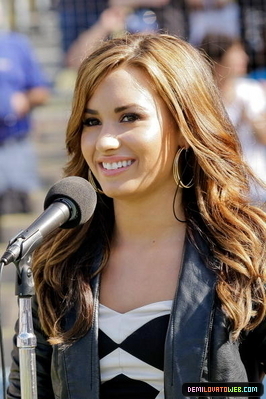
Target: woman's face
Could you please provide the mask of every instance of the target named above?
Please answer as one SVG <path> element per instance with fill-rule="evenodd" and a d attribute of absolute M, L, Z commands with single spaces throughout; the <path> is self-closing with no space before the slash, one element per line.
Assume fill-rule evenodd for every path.
<path fill-rule="evenodd" d="M 244 47 L 239 43 L 235 43 L 229 48 L 223 56 L 221 61 L 222 65 L 226 67 L 228 72 L 230 76 L 242 76 L 246 74 L 247 72 L 247 68 L 249 59 L 247 54 L 245 51 Z"/>
<path fill-rule="evenodd" d="M 172 165 L 177 150 L 180 146 L 180 135 L 173 119 L 165 104 L 153 90 L 149 80 L 144 72 L 136 68 L 130 67 L 120 67 L 108 75 L 100 84 L 88 102 L 84 118 L 84 124 L 81 139 L 81 147 L 84 158 L 107 196 L 115 198 L 127 197 L 134 198 L 145 195 L 150 195 L 167 190 L 173 191 L 175 184 L 172 173 Z"/>

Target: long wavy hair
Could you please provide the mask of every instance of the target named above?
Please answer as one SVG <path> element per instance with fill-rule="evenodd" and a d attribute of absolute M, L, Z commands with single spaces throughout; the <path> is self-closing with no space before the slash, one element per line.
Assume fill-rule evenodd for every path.
<path fill-rule="evenodd" d="M 243 329 L 253 329 L 264 318 L 266 305 L 264 284 L 266 279 L 265 270 L 266 217 L 261 208 L 250 205 L 248 198 L 250 180 L 254 178 L 244 162 L 235 130 L 228 118 L 213 79 L 210 64 L 201 53 L 186 42 L 176 37 L 165 34 L 128 34 L 123 37 L 105 41 L 90 55 L 83 62 L 79 69 L 73 98 L 72 111 L 67 127 L 66 142 L 69 158 L 65 171 L 65 176 L 74 175 L 88 178 L 88 166 L 81 153 L 81 137 L 83 116 L 88 101 L 98 86 L 109 73 L 122 65 L 138 68 L 147 74 L 155 91 L 164 101 L 176 122 L 179 130 L 189 145 L 188 173 L 193 175 L 194 186 L 183 190 L 183 201 L 189 233 L 192 237 L 196 229 L 207 242 L 214 260 L 210 265 L 217 274 L 217 294 L 223 310 L 231 322 L 233 338 L 237 338 Z M 93 299 L 90 284 L 91 278 L 103 268 L 108 258 L 114 222 L 113 201 L 100 193 L 96 209 L 91 220 L 84 225 L 70 230 L 55 231 L 36 252 L 33 267 L 41 324 L 51 343 L 69 343 L 84 335 L 90 327 L 92 320 Z M 66 316 L 73 307 L 77 318 L 72 326 L 65 324 Z M 95 258 L 100 265 L 98 269 L 94 268 Z"/>

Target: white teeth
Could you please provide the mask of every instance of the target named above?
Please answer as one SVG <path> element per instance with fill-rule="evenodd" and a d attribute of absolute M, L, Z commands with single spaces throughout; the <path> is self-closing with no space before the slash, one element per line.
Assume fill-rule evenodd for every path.
<path fill-rule="evenodd" d="M 115 170 L 124 167 L 130 166 L 132 164 L 132 160 L 127 160 L 129 161 L 124 160 L 124 161 L 115 162 L 111 163 L 107 163 L 103 162 L 102 166 L 103 164 L 104 169 L 111 170 Z"/>

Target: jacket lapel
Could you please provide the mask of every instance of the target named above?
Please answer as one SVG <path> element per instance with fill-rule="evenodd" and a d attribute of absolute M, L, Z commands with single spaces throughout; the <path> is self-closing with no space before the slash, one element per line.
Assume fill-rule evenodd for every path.
<path fill-rule="evenodd" d="M 100 376 L 98 354 L 98 300 L 99 278 L 99 274 L 92 280 L 92 287 L 94 298 L 94 313 L 92 325 L 89 331 L 85 336 L 74 343 L 70 346 L 62 350 L 65 373 L 65 379 L 67 383 L 67 386 L 63 388 L 61 397 L 64 399 L 68 398 L 71 399 L 98 399 L 99 397 Z"/>
<path fill-rule="evenodd" d="M 184 399 L 182 392 L 182 384 L 190 382 L 200 382 L 202 374 L 203 364 L 207 349 L 215 295 L 215 289 L 216 277 L 213 271 L 208 269 L 198 249 L 187 239 L 186 242 L 183 263 L 178 286 L 171 315 L 169 327 L 166 340 L 165 353 L 165 399 Z M 208 252 L 203 248 L 199 248 L 206 256 Z"/>

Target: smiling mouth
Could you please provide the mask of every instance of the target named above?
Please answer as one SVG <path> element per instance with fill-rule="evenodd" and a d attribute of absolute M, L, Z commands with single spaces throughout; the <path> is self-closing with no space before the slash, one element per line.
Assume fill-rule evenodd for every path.
<path fill-rule="evenodd" d="M 110 163 L 103 162 L 102 165 L 104 169 L 109 170 L 115 170 L 129 166 L 133 163 L 133 160 L 125 160 L 123 161 L 122 161 Z"/>

